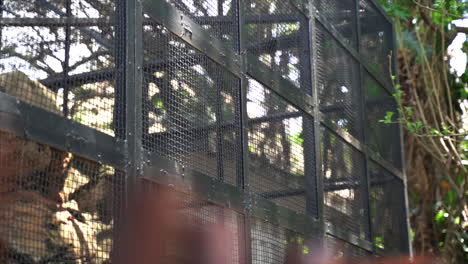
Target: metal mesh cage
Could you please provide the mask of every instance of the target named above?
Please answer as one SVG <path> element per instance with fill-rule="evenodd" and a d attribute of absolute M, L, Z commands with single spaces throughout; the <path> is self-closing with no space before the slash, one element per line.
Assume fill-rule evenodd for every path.
<path fill-rule="evenodd" d="M 252 220 L 251 231 L 252 263 L 257 264 L 281 264 L 286 262 L 290 253 L 291 246 L 296 246 L 304 241 L 304 237 L 299 234 L 287 229 L 279 227 L 267 222 L 254 218 Z"/>
<path fill-rule="evenodd" d="M 141 249 L 162 259 L 145 260 L 207 263 L 212 254 L 206 250 L 225 246 L 231 248 L 232 255 L 216 263 L 283 263 L 313 257 L 312 243 L 330 248 L 339 257 L 357 263 L 367 255 L 408 253 L 404 178 L 399 125 L 377 122 L 395 108 L 391 84 L 389 54 L 393 53 L 392 24 L 374 0 L 64 0 L 0 0 L 0 263 L 120 263 L 143 263 Z M 172 211 L 186 235 L 170 237 L 167 242 L 143 245 L 141 237 L 161 240 L 159 221 L 165 217 L 165 210 Z M 211 235 L 215 226 L 223 226 L 231 234 L 221 242 L 199 243 Z M 178 194 L 177 204 L 164 204 L 156 198 L 168 189 Z"/>
<path fill-rule="evenodd" d="M 327 0 L 314 0 L 314 5 L 320 15 L 324 17 L 333 27 L 333 28 L 343 36 L 345 41 L 352 46 L 355 47 L 357 46 L 357 35 L 356 0 L 331 1 Z"/>
<path fill-rule="evenodd" d="M 400 132 L 400 127 L 396 124 L 385 124 L 379 121 L 383 120 L 387 112 L 393 112 L 397 117 L 397 108 L 395 100 L 391 94 L 379 85 L 377 81 L 367 73 L 365 73 L 363 87 L 365 89 L 366 111 L 366 135 L 369 146 L 379 155 L 386 160 L 391 162 L 398 168 L 402 168 L 401 159 Z"/>
<path fill-rule="evenodd" d="M 151 22 L 144 26 L 144 51 L 145 57 L 143 83 L 144 138 L 143 142 L 146 148 L 161 155 L 177 161 L 186 166 L 200 171 L 210 176 L 223 178 L 230 183 L 235 184 L 240 162 L 240 143 L 238 134 L 239 118 L 239 94 L 238 90 L 239 82 L 238 78 L 221 67 L 204 55 L 157 23 Z"/>
<path fill-rule="evenodd" d="M 406 216 L 406 211 L 404 199 L 404 185 L 402 181 L 375 163 L 370 163 L 370 203 L 371 217 L 373 229 L 373 242 L 375 246 L 387 252 L 391 253 L 406 252 L 408 247 L 406 218 L 401 216 Z"/>
<path fill-rule="evenodd" d="M 334 225 L 345 229 L 349 232 L 359 237 L 363 238 L 367 238 L 366 201 L 366 188 L 364 160 L 363 154 L 346 143 L 332 132 L 322 127 L 321 136 L 322 140 L 321 144 L 323 165 L 322 166 L 324 181 L 324 212 L 325 220 Z"/>
<path fill-rule="evenodd" d="M 317 82 L 319 94 L 320 108 L 324 114 L 326 119 L 359 139 L 362 135 L 360 96 L 359 69 L 359 65 L 350 55 L 322 26 L 318 26 L 316 39 L 317 43 Z"/>
<path fill-rule="evenodd" d="M 263 197 L 301 213 L 305 213 L 308 206 L 312 209 L 312 213 L 316 214 L 316 186 L 306 186 L 306 177 L 313 177 L 315 167 L 313 161 L 313 128 L 311 118 L 290 104 L 255 80 L 250 78 L 248 82 L 247 97 L 247 109 L 249 129 L 248 145 L 249 151 L 249 159 L 250 189 Z M 312 200 L 307 201 L 307 197 L 312 197 Z M 307 165 L 304 158 L 308 160 Z M 305 194 L 312 193 L 312 195 Z"/>
<path fill-rule="evenodd" d="M 123 173 L 110 166 L 84 159 L 69 152 L 64 151 L 6 132 L 0 131 L 0 169 L 1 173 L 0 234 L 4 246 L 8 249 L 5 255 L 1 256 L 3 263 L 56 263 L 60 262 L 75 263 L 104 263 L 109 260 L 113 244 L 113 229 L 121 202 L 121 193 L 123 189 Z"/>
<path fill-rule="evenodd" d="M 360 44 L 361 54 L 365 60 L 369 63 L 369 67 L 381 75 L 387 84 L 391 85 L 391 77 L 390 72 L 394 74 L 390 64 L 392 54 L 393 44 L 393 32 L 391 23 L 379 12 L 373 2 L 368 0 L 360 0 L 359 2 L 360 12 L 361 37 Z"/>
<path fill-rule="evenodd" d="M 29 1 L 3 1 L 0 63 L 1 67 L 0 82 L 0 91 L 10 94 L 26 102 L 92 127 L 110 135 L 118 134 L 122 128 L 114 119 L 115 103 L 115 52 L 114 48 L 115 30 L 115 24 L 111 19 L 115 14 L 115 1 L 101 1 L 100 5 L 93 5 L 93 1 L 52 1 L 40 0 L 33 3 Z"/>
<path fill-rule="evenodd" d="M 325 248 L 332 254 L 332 258 L 337 262 L 342 261 L 345 263 L 355 264 L 362 263 L 369 260 L 372 254 L 370 252 L 349 243 L 344 240 L 335 237 L 330 235 L 325 235 Z"/>
<path fill-rule="evenodd" d="M 228 47 L 236 51 L 238 50 L 238 18 L 237 5 L 235 0 L 196 0 L 192 1 L 178 0 L 169 0 L 169 2 L 204 28 L 208 30 L 211 34 L 219 39 L 224 40 Z"/>
<path fill-rule="evenodd" d="M 245 13 L 246 48 L 249 56 L 260 61 L 275 71 L 281 74 L 281 76 L 291 81 L 298 87 L 307 92 L 311 92 L 310 79 L 310 59 L 306 54 L 310 53 L 309 48 L 308 31 L 309 31 L 307 18 L 293 5 L 288 1 L 283 1 L 279 0 L 269 1 L 250 0 L 245 3 L 246 8 Z"/>

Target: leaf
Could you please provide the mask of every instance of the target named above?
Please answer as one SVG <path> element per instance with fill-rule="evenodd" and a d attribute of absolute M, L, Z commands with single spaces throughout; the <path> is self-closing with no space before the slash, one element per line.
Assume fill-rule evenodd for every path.
<path fill-rule="evenodd" d="M 439 210 L 435 217 L 436 218 L 434 218 L 437 223 L 441 223 L 444 219 L 445 210 L 444 212 L 444 210 Z"/>
<path fill-rule="evenodd" d="M 406 112 L 406 116 L 407 114 L 409 118 L 410 117 L 413 115 L 413 108 L 408 106 L 404 107 L 404 108 Z"/>
<path fill-rule="evenodd" d="M 431 135 L 438 136 L 442 136 L 442 134 L 439 130 L 432 128 L 431 127 L 429 134 Z"/>
<path fill-rule="evenodd" d="M 466 177 L 467 176 L 462 173 L 460 173 L 457 177 L 456 182 L 458 185 L 462 185 L 466 178 Z"/>
<path fill-rule="evenodd" d="M 395 113 L 390 111 L 388 111 L 387 113 L 386 111 L 385 119 L 381 120 L 379 120 L 379 122 L 388 124 L 391 123 L 392 123 L 392 118 Z"/>
<path fill-rule="evenodd" d="M 153 99 L 153 103 L 155 107 L 160 109 L 164 107 L 164 103 L 162 98 L 160 97 L 154 97 Z"/>
<path fill-rule="evenodd" d="M 445 198 L 447 204 L 453 204 L 455 200 L 455 192 L 454 190 L 450 190 L 447 194 Z"/>
<path fill-rule="evenodd" d="M 383 249 L 385 248 L 383 241 L 383 238 L 380 236 L 376 236 L 374 240 L 374 243 L 376 247 Z"/>

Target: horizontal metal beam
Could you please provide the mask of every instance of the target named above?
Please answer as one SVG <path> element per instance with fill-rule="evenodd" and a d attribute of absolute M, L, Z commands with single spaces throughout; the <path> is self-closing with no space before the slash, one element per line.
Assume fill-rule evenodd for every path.
<path fill-rule="evenodd" d="M 91 71 L 65 76 L 60 73 L 54 76 L 51 76 L 45 79 L 39 80 L 42 84 L 48 87 L 53 91 L 57 91 L 58 88 L 62 88 L 66 85 L 71 86 L 78 86 L 98 82 L 114 80 L 115 76 L 116 68 L 106 68 L 104 69 Z M 161 59 L 144 63 L 143 66 L 143 71 L 146 72 L 156 72 L 154 71 L 162 70 L 166 67 L 171 65 L 175 62 L 182 63 L 182 62 L 186 65 L 190 66 L 194 65 L 197 61 L 205 55 L 196 54 L 180 57 L 171 57 L 167 56 L 166 59 Z"/>
<path fill-rule="evenodd" d="M 386 104 L 393 103 L 394 103 L 394 98 L 390 96 L 385 96 L 385 97 L 373 99 L 366 99 L 365 101 L 366 107 L 379 107 Z M 326 105 L 320 106 L 320 111 L 325 114 L 330 112 L 334 112 L 341 111 L 345 110 L 346 105 L 342 104 L 329 104 L 331 105 Z"/>
<path fill-rule="evenodd" d="M 53 147 L 65 151 L 72 152 L 77 155 L 121 169 L 125 167 L 125 142 L 91 128 L 40 108 L 30 105 L 4 93 L 0 92 L 0 129 L 10 132 Z"/>
<path fill-rule="evenodd" d="M 175 7 L 163 0 L 143 0 L 142 3 L 144 12 L 151 18 L 165 26 L 170 31 L 206 55 L 211 59 L 234 74 L 239 77 L 241 76 L 241 58 L 235 51 L 231 49 L 227 43 L 214 37 L 198 24 Z"/>
<path fill-rule="evenodd" d="M 92 38 L 98 43 L 104 47 L 110 50 L 113 50 L 113 43 L 109 43 L 109 41 L 105 39 L 102 38 L 99 34 L 99 33 L 93 30 L 89 29 L 78 28 L 82 33 L 87 35 Z M 46 0 L 35 0 L 39 3 L 51 11 L 59 15 L 64 17 L 68 16 L 67 13 L 62 10 Z"/>
<path fill-rule="evenodd" d="M 358 189 L 362 188 L 362 184 L 355 178 L 343 178 L 341 179 L 324 179 L 324 192 L 331 192 L 348 189 Z M 275 199 L 287 197 L 305 195 L 307 190 L 303 188 L 299 188 L 297 189 L 289 189 L 277 190 L 260 193 L 257 194 L 266 199 Z M 386 184 L 394 182 L 395 180 L 399 180 L 398 178 L 390 177 L 386 177 L 380 174 L 378 175 L 382 177 L 375 177 L 370 183 L 370 187 L 377 187 L 382 186 Z"/>
<path fill-rule="evenodd" d="M 190 135 L 197 135 L 204 134 L 208 135 L 207 131 L 208 132 L 220 129 L 220 131 L 224 131 L 234 129 L 239 125 L 232 121 L 230 122 L 224 122 L 220 124 L 210 124 L 210 125 L 194 127 L 182 129 L 171 129 L 163 132 L 151 133 L 147 136 L 149 140 L 154 142 L 154 140 L 159 139 L 166 137 L 173 137 L 176 135 L 178 135 L 186 137 Z M 299 117 L 303 115 L 303 113 L 297 111 L 295 112 L 272 114 L 261 117 L 248 119 L 247 123 L 250 125 L 254 125 L 266 122 L 276 122 Z"/>
<path fill-rule="evenodd" d="M 113 25 L 113 20 L 109 18 L 91 18 L 69 17 L 62 17 L 56 18 L 40 17 L 34 18 L 20 17 L 18 18 L 0 18 L 0 26 L 23 27 L 32 27 L 36 26 L 41 27 L 62 27 L 66 26 L 81 27 L 86 27 L 104 25 Z"/>
<path fill-rule="evenodd" d="M 73 87 L 74 86 L 78 86 L 93 83 L 112 80 L 115 78 L 115 74 L 116 68 L 107 68 L 102 70 L 90 71 L 72 75 L 64 76 L 60 73 L 55 76 L 51 76 L 45 79 L 39 80 L 39 82 L 48 87 L 52 90 L 56 91 L 60 88 L 64 87 L 65 85 Z"/>
<path fill-rule="evenodd" d="M 330 132 L 334 134 L 351 146 L 361 152 L 368 155 L 372 160 L 396 176 L 402 180 L 404 180 L 404 174 L 392 164 L 385 160 L 381 158 L 379 154 L 378 154 L 360 141 L 353 136 L 348 132 L 339 127 L 335 124 L 331 123 L 322 113 L 320 120 L 321 124 Z"/>
<path fill-rule="evenodd" d="M 326 223 L 326 233 L 345 242 L 365 250 L 369 252 L 373 252 L 373 247 L 372 243 L 366 240 L 362 239 L 355 235 L 346 231 L 340 227 L 334 225 L 330 223 Z"/>
<path fill-rule="evenodd" d="M 305 195 L 306 191 L 306 190 L 302 188 L 300 189 L 294 189 L 278 190 L 260 193 L 258 195 L 263 198 L 266 199 L 274 199 L 286 197 L 297 196 Z"/>
<path fill-rule="evenodd" d="M 274 224 L 302 234 L 318 234 L 319 225 L 316 220 L 306 215 L 300 214 L 294 211 L 276 204 L 255 194 L 248 193 L 237 187 L 220 181 L 215 178 L 207 176 L 199 172 L 191 170 L 180 165 L 173 161 L 166 159 L 155 154 L 150 154 L 146 153 L 144 168 L 144 180 L 150 181 L 159 184 L 170 186 L 177 190 L 184 192 L 189 192 L 202 199 L 220 206 L 227 207 L 242 214 L 249 213 L 254 217 L 260 218 Z"/>
<path fill-rule="evenodd" d="M 271 53 L 272 51 L 289 49 L 294 48 L 299 48 L 299 45 L 294 46 L 293 44 L 299 42 L 301 37 L 299 33 L 295 33 L 287 35 L 260 41 L 248 45 L 247 49 L 250 54 L 258 54 Z"/>
<path fill-rule="evenodd" d="M 299 16 L 295 17 L 294 14 L 261 14 L 263 15 L 251 16 L 245 16 L 245 24 L 269 24 L 276 23 L 274 24 L 281 23 L 294 23 L 299 22 Z M 237 20 L 232 17 L 226 16 L 197 16 L 192 19 L 199 24 L 203 25 L 216 24 L 238 24 Z"/>
<path fill-rule="evenodd" d="M 271 90 L 275 92 L 280 96 L 293 105 L 297 107 L 303 111 L 313 116 L 313 112 L 314 106 L 312 97 L 304 91 L 306 89 L 302 89 L 296 86 L 290 81 L 284 78 L 279 74 L 271 69 L 267 66 L 261 62 L 254 56 L 249 56 L 247 60 L 247 73 L 253 78 L 266 86 Z"/>
<path fill-rule="evenodd" d="M 370 159 L 388 171 L 395 176 L 399 178 L 399 180 L 404 181 L 405 177 L 402 171 L 398 169 L 392 164 L 386 160 L 384 159 L 379 155 L 371 150 L 367 150 L 371 153 L 373 154 L 369 155 Z"/>

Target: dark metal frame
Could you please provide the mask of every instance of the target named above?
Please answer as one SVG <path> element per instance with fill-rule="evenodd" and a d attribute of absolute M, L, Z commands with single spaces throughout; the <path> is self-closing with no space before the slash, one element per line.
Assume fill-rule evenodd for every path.
<path fill-rule="evenodd" d="M 12 97 L 0 93 L 0 127 L 15 133 L 59 148 L 63 148 L 94 160 L 98 160 L 127 172 L 127 194 L 138 186 L 137 182 L 142 179 L 169 185 L 183 173 L 183 183 L 190 186 L 193 191 L 204 196 L 208 201 L 224 206 L 228 206 L 243 213 L 244 239 L 250 241 L 250 216 L 257 217 L 310 236 L 319 237 L 329 234 L 367 251 L 379 254 L 379 250 L 369 242 L 346 232 L 339 227 L 326 224 L 323 217 L 323 198 L 325 186 L 321 171 L 320 127 L 325 127 L 341 139 L 364 155 L 366 164 L 373 161 L 403 181 L 406 188 L 406 179 L 404 172 L 381 158 L 364 143 L 325 119 L 319 106 L 316 77 L 316 24 L 321 24 L 360 66 L 360 80 L 365 70 L 389 93 L 393 93 L 393 88 L 375 72 L 359 54 L 359 43 L 357 50 L 350 46 L 314 7 L 312 0 L 295 0 L 291 1 L 308 20 L 310 49 L 312 58 L 310 70 L 312 93 L 299 89 L 289 81 L 275 73 L 254 58 L 249 57 L 245 51 L 247 49 L 244 22 L 253 19 L 245 17 L 243 1 L 237 0 L 239 27 L 239 51 L 232 50 L 220 40 L 216 39 L 200 26 L 201 20 L 192 20 L 164 0 L 117 0 L 120 8 L 125 7 L 124 19 L 118 25 L 125 33 L 118 42 L 125 43 L 125 60 L 117 63 L 116 69 L 108 69 L 109 72 L 117 71 L 117 101 L 124 102 L 125 108 L 119 110 L 126 115 L 120 122 L 126 132 L 112 137 L 43 110 L 18 101 Z M 142 87 L 144 66 L 142 55 L 142 27 L 145 23 L 142 10 L 153 19 L 164 25 L 167 29 L 191 45 L 240 79 L 241 119 L 238 128 L 239 139 L 242 143 L 242 177 L 237 179 L 237 187 L 225 184 L 220 181 L 180 167 L 176 163 L 165 160 L 144 151 L 142 145 L 143 132 Z M 277 205 L 267 199 L 268 195 L 259 196 L 251 193 L 249 189 L 247 132 L 249 122 L 256 122 L 247 118 L 246 99 L 247 79 L 248 75 L 253 77 L 300 110 L 311 117 L 313 121 L 314 136 L 315 168 L 307 180 L 307 189 L 317 188 L 316 197 L 308 198 L 317 202 L 318 210 L 316 216 L 308 209 L 308 215 L 302 215 Z M 0 28 L 5 25 L 62 24 L 68 27 L 79 25 L 87 25 L 104 22 L 73 18 L 69 12 L 58 19 L 18 19 L 0 18 Z M 78 76 L 69 76 L 67 71 L 63 77 L 43 80 L 42 83 L 52 88 L 71 81 L 83 82 L 91 76 L 100 76 L 91 72 Z M 359 20 L 359 1 L 356 1 L 357 33 L 358 44 L 361 38 Z M 250 263 L 251 253 L 250 243 L 245 243 L 245 263 Z M 370 1 L 393 27 L 392 21 L 374 0 Z M 368 219 L 367 239 L 371 239 L 372 235 L 370 219 Z M 287 195 L 289 191 L 294 193 L 302 190 L 285 190 L 286 194 L 270 194 L 270 196 Z M 369 173 L 366 165 L 366 184 L 369 185 Z M 365 108 L 364 98 L 360 107 Z M 254 206 L 249 201 L 257 200 Z M 365 122 L 364 114 L 360 121 Z M 154 176 L 148 178 L 148 173 Z M 66 106 L 63 113 L 67 113 Z"/>

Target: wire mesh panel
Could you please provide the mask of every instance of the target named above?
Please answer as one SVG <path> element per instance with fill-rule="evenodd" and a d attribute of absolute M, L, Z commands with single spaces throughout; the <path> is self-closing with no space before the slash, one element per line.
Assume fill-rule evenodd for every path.
<path fill-rule="evenodd" d="M 322 26 L 317 25 L 317 86 L 319 93 L 320 109 L 324 114 L 326 119 L 348 132 L 360 140 L 362 134 L 361 113 L 360 100 L 359 65 L 332 36 Z"/>
<path fill-rule="evenodd" d="M 325 221 L 343 229 L 355 235 L 364 239 L 367 237 L 366 204 L 366 191 L 364 157 L 360 152 L 346 143 L 332 132 L 322 127 L 321 135 L 322 163 L 322 171 L 324 179 L 324 213 Z"/>
<path fill-rule="evenodd" d="M 30 1 L 4 0 L 1 15 L 0 78 L 0 91 L 17 97 L 21 100 L 44 108 L 54 113 L 62 115 L 111 135 L 122 129 L 114 119 L 115 101 L 115 59 L 116 53 L 114 47 L 115 33 L 115 25 L 113 19 L 115 6 L 114 1 L 106 0 L 90 0 L 82 1 L 72 0 L 50 1 L 46 0 Z"/>
<path fill-rule="evenodd" d="M 109 166 L 81 158 L 70 153 L 0 130 L 0 234 L 5 252 L 0 257 L 3 263 L 105 263 L 109 261 L 113 243 L 113 229 L 121 202 L 121 191 L 123 191 L 123 173 Z"/>
<path fill-rule="evenodd" d="M 360 23 L 361 27 L 360 54 L 369 64 L 372 69 L 381 74 L 381 77 L 391 86 L 390 61 L 389 56 L 393 56 L 396 54 L 391 54 L 393 46 L 393 35 L 392 26 L 378 10 L 371 1 L 365 0 L 360 0 L 359 4 L 360 8 Z"/>
<path fill-rule="evenodd" d="M 144 111 L 144 145 L 148 149 L 188 167 L 192 168 L 212 177 L 223 177 L 227 182 L 235 184 L 240 161 L 240 143 L 238 134 L 239 116 L 239 80 L 232 74 L 165 29 L 166 28 L 152 21 L 144 26 L 144 71 L 143 84 L 144 95 L 143 99 Z"/>
<path fill-rule="evenodd" d="M 404 185 L 402 181 L 375 163 L 370 163 L 370 203 L 372 224 L 373 240 L 375 246 L 389 253 L 396 253 L 407 252 L 408 244 L 406 220 L 406 213 L 404 195 Z"/>
<path fill-rule="evenodd" d="M 324 17 L 333 27 L 334 29 L 338 31 L 345 40 L 353 47 L 357 47 L 357 31 L 356 4 L 356 0 L 314 0 L 314 5 L 320 15 Z"/>
<path fill-rule="evenodd" d="M 317 207 L 315 199 L 307 201 L 307 191 L 316 194 L 315 186 L 307 186 L 305 177 L 313 177 L 310 170 L 315 169 L 313 155 L 313 130 L 311 118 L 290 104 L 255 80 L 250 78 L 248 83 L 247 94 L 247 107 L 249 130 L 248 144 L 249 148 L 249 181 L 251 190 L 272 201 L 301 213 L 305 213 L 308 202 L 314 213 Z M 315 197 L 315 194 L 308 197 Z"/>
<path fill-rule="evenodd" d="M 328 251 L 332 257 L 331 262 L 335 261 L 339 263 L 347 263 L 352 264 L 367 263 L 371 258 L 372 253 L 353 245 L 345 241 L 330 235 L 325 235 L 325 247 Z"/>
<path fill-rule="evenodd" d="M 252 258 L 252 264 L 285 264 L 288 256 L 288 251 L 291 245 L 296 243 L 297 239 L 304 241 L 304 237 L 298 234 L 286 229 L 261 220 L 259 219 L 253 218 L 251 222 L 251 236 Z"/>
<path fill-rule="evenodd" d="M 275 0 L 273 1 L 249 0 L 244 3 L 245 9 L 245 16 L 246 46 L 248 55 L 262 62 L 273 70 L 279 73 L 283 77 L 291 81 L 298 87 L 307 92 L 311 92 L 310 79 L 310 63 L 308 33 L 308 21 L 306 17 L 288 1 Z"/>
<path fill-rule="evenodd" d="M 400 128 L 397 123 L 391 124 L 386 124 L 380 121 L 384 119 L 387 112 L 394 112 L 392 120 L 396 120 L 397 116 L 397 108 L 396 103 L 393 97 L 372 78 L 369 74 L 365 73 L 364 76 L 365 102 L 366 114 L 366 130 L 367 142 L 372 149 L 384 159 L 394 164 L 396 168 L 401 168 Z"/>
<path fill-rule="evenodd" d="M 226 44 L 232 49 L 238 51 L 238 16 L 236 0 L 194 0 L 190 1 L 184 0 L 167 0 L 185 14 L 211 33 L 211 35 L 225 41 Z"/>

